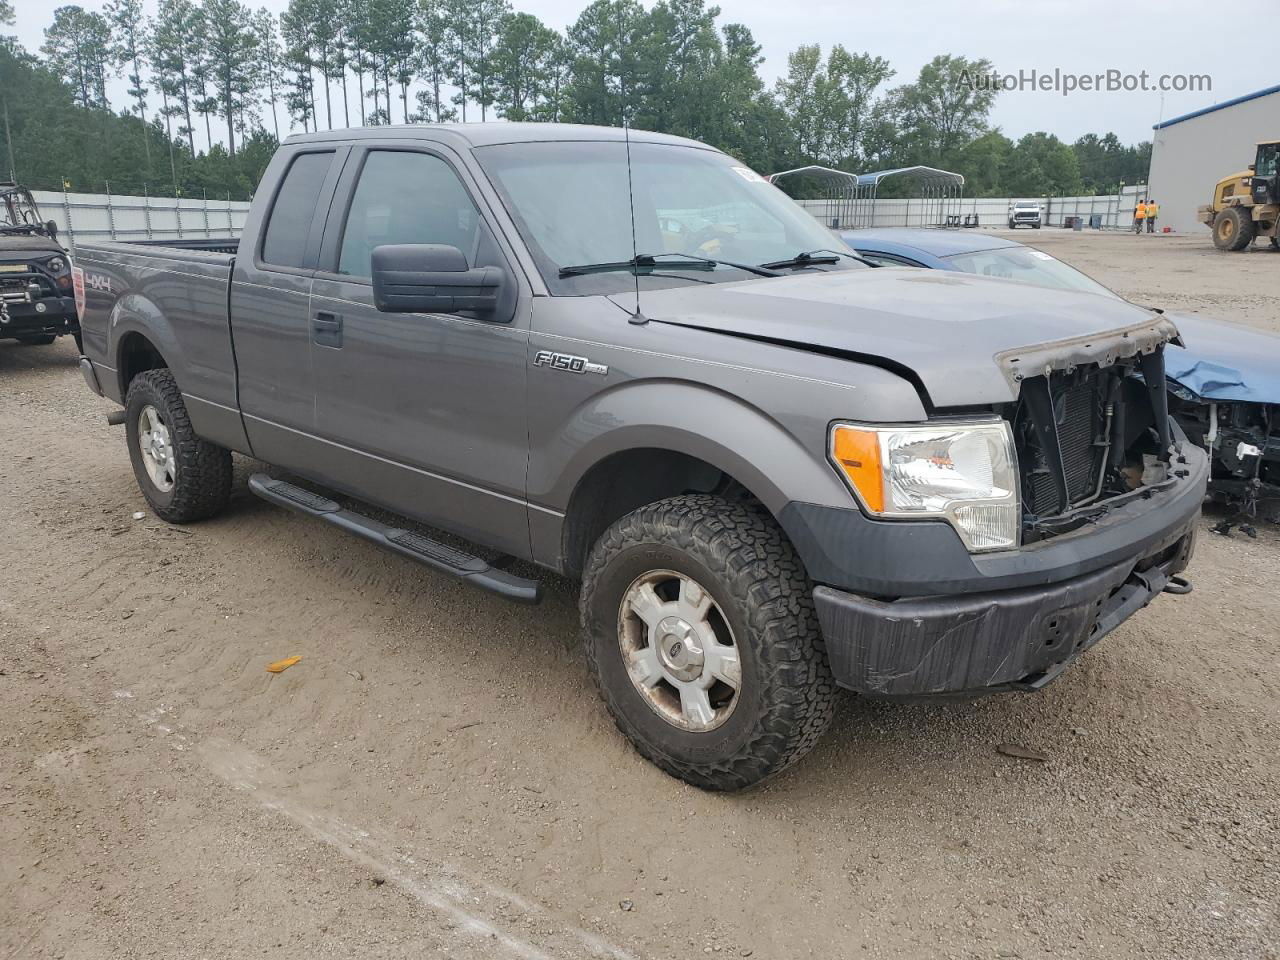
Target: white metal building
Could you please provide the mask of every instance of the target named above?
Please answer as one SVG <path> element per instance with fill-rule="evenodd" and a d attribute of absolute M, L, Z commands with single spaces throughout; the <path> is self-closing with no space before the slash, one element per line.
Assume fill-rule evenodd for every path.
<path fill-rule="evenodd" d="M 1245 169 L 1254 160 L 1257 141 L 1280 139 L 1280 89 L 1278 85 L 1220 103 L 1155 125 L 1150 177 L 1150 196 L 1160 207 L 1159 226 L 1190 234 L 1201 233 L 1209 240 L 1209 228 L 1197 221 L 1196 208 L 1211 202 L 1213 187 L 1220 178 Z"/>

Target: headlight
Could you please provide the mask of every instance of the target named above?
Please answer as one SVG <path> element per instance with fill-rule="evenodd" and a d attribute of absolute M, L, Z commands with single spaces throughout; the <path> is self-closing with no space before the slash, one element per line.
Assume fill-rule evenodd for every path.
<path fill-rule="evenodd" d="M 1012 431 L 1003 420 L 878 427 L 838 423 L 831 430 L 830 455 L 867 512 L 877 516 L 904 518 L 941 517 L 951 523 L 971 552 L 1014 548 L 1020 543 L 1021 515 Z"/>
<path fill-rule="evenodd" d="M 69 273 L 69 267 L 67 262 L 64 258 L 56 256 L 46 261 L 46 265 L 50 272 L 57 274 Z"/>

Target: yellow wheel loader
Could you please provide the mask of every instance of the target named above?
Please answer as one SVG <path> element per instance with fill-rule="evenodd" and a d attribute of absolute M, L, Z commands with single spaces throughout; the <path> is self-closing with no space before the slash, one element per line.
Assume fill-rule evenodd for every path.
<path fill-rule="evenodd" d="M 1258 142 L 1255 162 L 1245 171 L 1233 174 L 1220 180 L 1215 187 L 1212 204 L 1199 207 L 1199 219 L 1211 228 L 1215 246 L 1220 250 L 1239 251 L 1248 248 L 1256 238 L 1269 238 L 1272 246 L 1280 249 L 1280 140 Z"/>

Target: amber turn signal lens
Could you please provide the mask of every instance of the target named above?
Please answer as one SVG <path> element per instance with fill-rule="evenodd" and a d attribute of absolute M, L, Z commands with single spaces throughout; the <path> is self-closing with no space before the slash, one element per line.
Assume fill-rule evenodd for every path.
<path fill-rule="evenodd" d="M 861 497 L 868 510 L 878 513 L 884 510 L 883 474 L 881 465 L 879 436 L 875 431 L 863 430 L 847 426 L 837 426 L 833 433 L 833 457 Z"/>

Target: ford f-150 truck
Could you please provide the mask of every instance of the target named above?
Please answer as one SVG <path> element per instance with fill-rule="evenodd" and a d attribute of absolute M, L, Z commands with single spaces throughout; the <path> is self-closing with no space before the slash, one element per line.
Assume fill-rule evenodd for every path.
<path fill-rule="evenodd" d="M 371 128 L 295 136 L 282 145 L 260 184 L 241 238 L 218 251 L 133 243 L 82 244 L 84 375 L 91 389 L 119 403 L 136 478 L 155 513 L 176 524 L 213 516 L 228 505 L 233 450 L 276 467 L 248 480 L 255 494 L 514 601 L 537 601 L 539 581 L 475 554 L 515 557 L 580 581 L 585 654 L 616 726 L 656 765 L 704 789 L 742 788 L 786 767 L 812 747 L 830 721 L 838 686 L 872 697 L 909 698 L 1037 690 L 1160 592 L 1182 592 L 1206 479 L 1206 456 L 1181 436 L 1166 410 L 1162 347 L 1178 336 L 1170 320 L 1113 298 L 979 277 L 870 266 L 760 175 L 717 150 L 682 138 L 606 128 L 509 123 Z M 476 554 L 440 540 L 440 528 L 477 546 Z"/>

